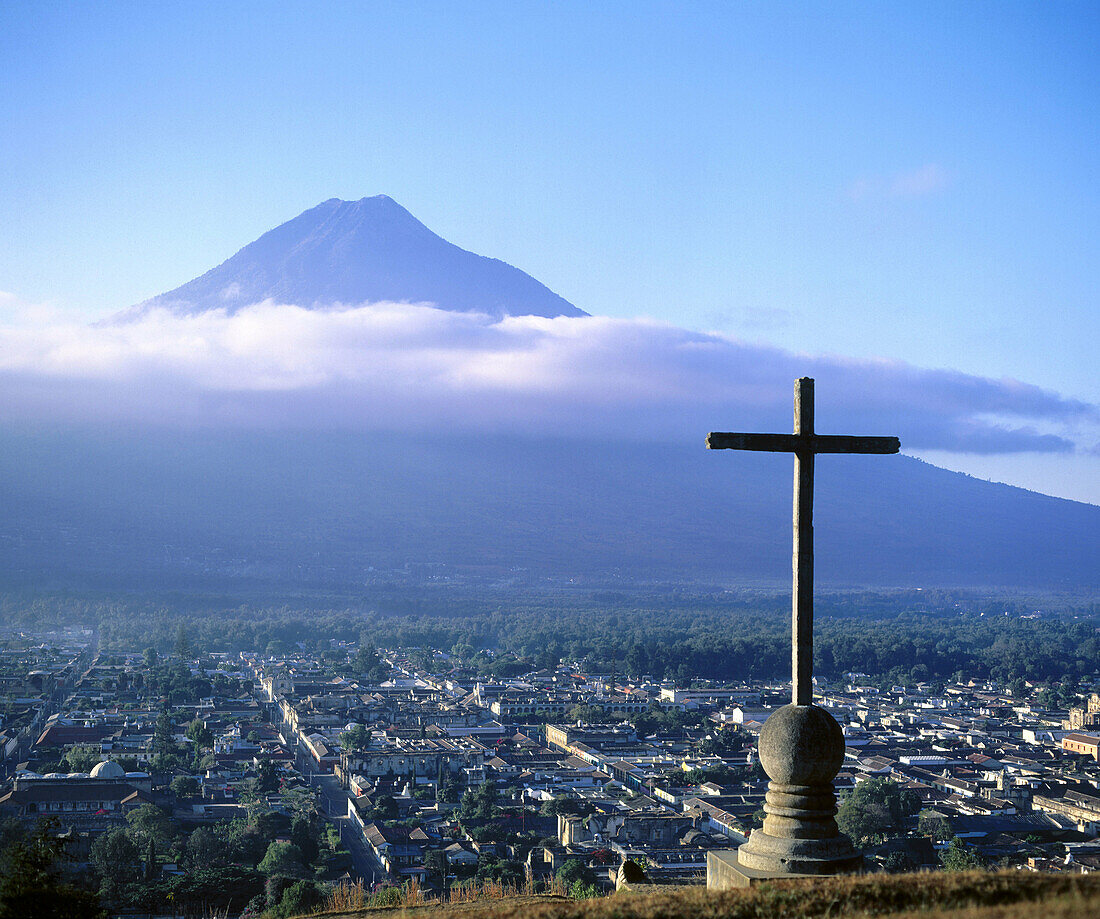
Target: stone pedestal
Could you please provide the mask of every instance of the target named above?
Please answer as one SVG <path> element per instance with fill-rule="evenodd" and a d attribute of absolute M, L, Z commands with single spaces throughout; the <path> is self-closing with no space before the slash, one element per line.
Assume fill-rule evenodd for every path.
<path fill-rule="evenodd" d="M 767 881 L 776 880 L 800 880 L 811 881 L 821 876 L 762 871 L 745 867 L 738 862 L 738 850 L 712 850 L 707 853 L 706 884 L 709 889 L 741 889 L 750 888 Z"/>
<path fill-rule="evenodd" d="M 736 863 L 730 857 L 715 857 L 713 871 L 708 857 L 708 887 L 748 886 L 758 880 L 851 873 L 861 870 L 864 858 L 839 831 L 835 821 L 836 803 L 833 781 L 844 759 L 843 732 L 830 714 L 816 705 L 789 705 L 775 711 L 766 722 L 760 734 L 760 761 L 770 780 L 764 808 L 766 815 L 762 829 L 755 830 L 737 852 Z"/>

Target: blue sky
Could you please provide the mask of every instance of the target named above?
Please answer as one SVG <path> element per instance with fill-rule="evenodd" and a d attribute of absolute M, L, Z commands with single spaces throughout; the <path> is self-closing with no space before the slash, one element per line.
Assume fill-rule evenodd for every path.
<path fill-rule="evenodd" d="M 1100 403 L 1095 351 L 1100 338 L 1100 119 L 1098 115 L 1100 8 L 1093 4 L 595 4 L 137 4 L 26 4 L 0 6 L 0 213 L 0 290 L 75 319 L 96 319 L 197 276 L 264 231 L 326 198 L 389 194 L 447 240 L 520 266 L 587 312 L 614 317 L 645 317 L 800 352 L 893 360 L 1033 384 L 1072 399 Z M 941 464 L 1054 494 L 1100 502 L 1100 458 L 1083 454 L 1100 441 L 1096 429 L 1081 435 L 1078 454 L 927 454 Z"/>

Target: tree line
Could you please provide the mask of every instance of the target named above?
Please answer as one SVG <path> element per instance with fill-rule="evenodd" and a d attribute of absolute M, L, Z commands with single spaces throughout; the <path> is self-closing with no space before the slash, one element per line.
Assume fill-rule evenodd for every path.
<path fill-rule="evenodd" d="M 377 678 L 381 671 L 371 650 L 380 647 L 423 648 L 422 663 L 436 667 L 461 665 L 493 678 L 557 666 L 559 660 L 576 661 L 592 671 L 629 677 L 646 676 L 685 683 L 702 676 L 724 681 L 784 679 L 789 671 L 789 600 L 780 593 L 695 594 L 674 592 L 650 595 L 604 591 L 573 594 L 519 592 L 508 596 L 430 595 L 410 613 L 406 601 L 376 608 L 296 606 L 263 607 L 171 606 L 148 601 L 36 601 L 22 606 L 8 597 L 0 605 L 3 621 L 83 623 L 98 629 L 102 647 L 132 650 L 152 649 L 150 677 L 181 698 L 203 689 L 154 656 L 180 651 L 181 623 L 186 622 L 185 648 L 199 652 L 248 650 L 276 654 L 302 649 L 342 663 L 348 655 L 334 646 L 341 642 L 358 649 L 362 659 L 350 663 Z M 1079 680 L 1095 674 L 1100 656 L 1100 606 L 1093 602 L 1064 603 L 1059 611 L 1031 617 L 1034 601 L 945 594 L 831 594 L 818 599 L 815 632 L 815 674 L 837 680 L 852 671 L 895 682 L 944 681 L 964 676 L 1005 682 Z M 445 650 L 451 661 L 434 660 L 428 649 Z"/>

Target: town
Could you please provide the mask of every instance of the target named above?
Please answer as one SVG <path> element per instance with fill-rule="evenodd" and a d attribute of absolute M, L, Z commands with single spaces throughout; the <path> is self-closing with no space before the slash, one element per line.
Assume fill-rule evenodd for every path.
<path fill-rule="evenodd" d="M 0 813 L 4 838 L 45 832 L 63 848 L 69 875 L 119 909 L 217 901 L 254 915 L 285 902 L 308 908 L 347 884 L 372 893 L 459 892 L 491 885 L 592 896 L 615 889 L 624 863 L 635 863 L 656 883 L 702 883 L 708 851 L 737 848 L 762 821 L 766 778 L 756 758 L 756 737 L 771 711 L 788 701 L 789 683 L 660 680 L 603 672 L 571 660 L 504 678 L 492 651 L 479 651 L 482 668 L 444 648 L 373 648 L 333 639 L 323 648 L 206 653 L 192 646 L 183 625 L 172 652 L 101 650 L 96 631 L 76 626 L 53 630 L 11 626 L 0 635 L 0 743 L 4 756 Z M 1077 699 L 1066 699 L 1019 678 L 1008 683 L 966 677 L 940 684 L 889 685 L 851 671 L 836 681 L 815 680 L 814 700 L 843 726 L 846 759 L 836 781 L 841 829 L 866 853 L 868 866 L 892 871 L 987 866 L 1083 874 L 1100 869 L 1100 677 L 1082 681 Z"/>

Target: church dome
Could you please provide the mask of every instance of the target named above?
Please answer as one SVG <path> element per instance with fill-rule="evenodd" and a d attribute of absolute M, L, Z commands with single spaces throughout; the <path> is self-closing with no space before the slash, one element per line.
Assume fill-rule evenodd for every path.
<path fill-rule="evenodd" d="M 108 760 L 98 763 L 91 771 L 91 777 L 105 779 L 119 779 L 125 777 L 125 771 L 119 764 L 113 761 Z"/>

